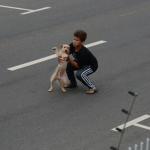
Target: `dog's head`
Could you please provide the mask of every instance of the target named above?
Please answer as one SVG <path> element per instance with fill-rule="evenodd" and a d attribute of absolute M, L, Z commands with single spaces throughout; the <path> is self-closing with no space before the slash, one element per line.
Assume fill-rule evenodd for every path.
<path fill-rule="evenodd" d="M 70 46 L 66 44 L 63 44 L 63 46 L 62 44 L 60 48 L 62 49 L 60 50 L 67 54 L 70 54 Z"/>

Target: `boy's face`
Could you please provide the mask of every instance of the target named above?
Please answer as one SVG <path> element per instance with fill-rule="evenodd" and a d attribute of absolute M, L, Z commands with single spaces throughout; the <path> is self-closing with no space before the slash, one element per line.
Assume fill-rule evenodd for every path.
<path fill-rule="evenodd" d="M 79 38 L 75 36 L 74 37 L 73 42 L 73 46 L 76 47 L 80 47 L 84 42 L 85 41 L 81 41 L 80 38 Z"/>

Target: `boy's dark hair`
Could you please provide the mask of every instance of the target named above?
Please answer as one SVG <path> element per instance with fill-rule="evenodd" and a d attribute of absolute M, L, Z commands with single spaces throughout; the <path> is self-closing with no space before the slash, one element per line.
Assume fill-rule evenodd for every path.
<path fill-rule="evenodd" d="M 74 36 L 78 37 L 78 39 L 79 37 L 81 41 L 85 41 L 87 36 L 87 33 L 85 31 L 81 30 L 78 30 L 74 32 Z"/>

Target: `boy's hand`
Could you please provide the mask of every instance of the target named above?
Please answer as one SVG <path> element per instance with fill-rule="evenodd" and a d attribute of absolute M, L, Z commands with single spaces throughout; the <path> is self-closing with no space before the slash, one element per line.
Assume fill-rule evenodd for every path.
<path fill-rule="evenodd" d="M 70 59 L 69 55 L 66 60 L 67 61 L 71 60 Z"/>
<path fill-rule="evenodd" d="M 63 63 L 62 56 L 58 56 L 58 62 L 59 64 Z"/>

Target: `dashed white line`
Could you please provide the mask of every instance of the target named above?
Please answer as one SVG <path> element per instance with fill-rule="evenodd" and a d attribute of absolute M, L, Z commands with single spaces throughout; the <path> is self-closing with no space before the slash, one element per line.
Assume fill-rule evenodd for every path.
<path fill-rule="evenodd" d="M 13 71 L 26 67 L 39 63 L 52 59 L 56 57 L 56 54 L 54 54 L 52 55 L 38 59 L 33 61 L 29 62 L 19 65 L 9 68 L 6 69 L 12 71 Z M 85 47 L 89 48 L 90 47 L 105 43 L 108 41 L 106 41 L 100 40 L 102 41 L 98 41 L 90 44 L 85 45 Z"/>

